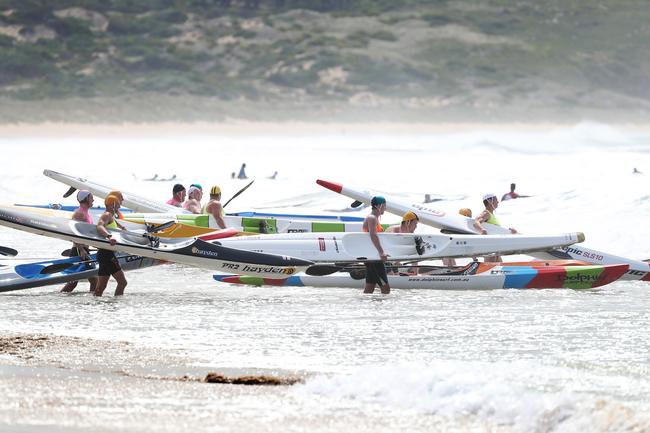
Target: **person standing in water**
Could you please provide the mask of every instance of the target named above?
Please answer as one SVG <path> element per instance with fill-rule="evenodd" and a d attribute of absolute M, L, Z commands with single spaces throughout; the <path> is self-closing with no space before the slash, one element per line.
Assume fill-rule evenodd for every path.
<path fill-rule="evenodd" d="M 77 194 L 77 200 L 79 203 L 79 207 L 73 213 L 71 219 L 78 221 L 85 222 L 89 224 L 94 224 L 92 217 L 88 211 L 92 207 L 94 200 L 93 194 L 86 190 L 80 190 Z M 89 247 L 83 244 L 73 243 L 72 252 L 71 257 L 79 257 L 83 260 L 89 260 Z M 64 285 L 60 292 L 72 292 L 76 287 L 79 281 L 70 281 Z M 90 292 L 94 292 L 97 284 L 97 277 L 92 277 L 87 280 L 90 284 Z"/>
<path fill-rule="evenodd" d="M 415 230 L 419 221 L 419 217 L 412 211 L 408 211 L 408 212 L 404 214 L 402 221 L 399 225 L 395 225 L 388 228 L 385 232 L 394 233 L 414 233 Z"/>
<path fill-rule="evenodd" d="M 203 208 L 202 213 L 211 214 L 215 220 L 219 228 L 223 229 L 227 228 L 224 220 L 225 212 L 221 203 L 221 190 L 219 186 L 213 186 L 210 191 L 210 199 Z"/>
<path fill-rule="evenodd" d="M 202 213 L 201 200 L 203 195 L 202 191 L 202 187 L 198 184 L 192 184 L 189 188 L 187 192 L 187 200 L 183 203 L 182 208 L 188 210 L 194 214 L 198 214 Z"/>
<path fill-rule="evenodd" d="M 488 234 L 487 230 L 483 227 L 482 223 L 488 223 L 499 226 L 501 225 L 499 221 L 494 214 L 499 202 L 496 196 L 491 193 L 483 195 L 483 203 L 485 208 L 477 218 L 474 219 L 473 227 L 482 234 Z M 485 262 L 498 262 L 502 261 L 500 256 L 489 256 L 485 258 Z M 508 228 L 512 234 L 516 234 L 518 232 L 513 228 Z"/>
<path fill-rule="evenodd" d="M 380 221 L 380 217 L 385 212 L 386 206 L 386 201 L 384 197 L 380 196 L 376 196 L 371 199 L 371 213 L 364 219 L 363 226 L 363 231 L 369 233 L 371 241 L 377 250 L 380 260 L 378 261 L 371 261 L 365 262 L 366 274 L 366 280 L 364 293 L 373 293 L 378 284 L 382 294 L 390 294 L 390 289 L 385 264 L 388 256 L 383 249 L 377 233 L 383 231 Z"/>
<path fill-rule="evenodd" d="M 246 165 L 244 162 L 241 167 L 238 175 L 238 179 L 247 179 L 248 177 L 247 178 L 245 171 Z"/>
<path fill-rule="evenodd" d="M 102 296 L 105 289 L 111 276 L 117 281 L 117 286 L 115 292 L 115 296 L 119 296 L 123 295 L 127 282 L 123 271 L 113 250 L 98 249 L 97 254 L 97 261 L 99 265 L 97 286 L 96 286 L 94 296 Z M 116 221 L 115 216 L 119 209 L 119 199 L 113 195 L 108 195 L 105 200 L 106 211 L 100 217 L 96 226 L 98 234 L 107 239 L 111 245 L 115 245 L 116 241 L 108 229 L 125 228 Z"/>
<path fill-rule="evenodd" d="M 444 266 L 456 266 L 457 264 L 455 258 L 450 258 L 446 257 L 441 259 Z M 472 218 L 472 213 L 471 209 L 467 208 L 462 208 L 459 210 L 459 214 L 468 218 Z"/>
<path fill-rule="evenodd" d="M 510 187 L 510 192 L 507 193 L 502 196 L 502 201 L 504 201 L 512 199 L 523 198 L 529 197 L 531 196 L 523 195 L 519 195 L 519 194 L 515 192 L 516 184 L 511 182 Z"/>
<path fill-rule="evenodd" d="M 181 184 L 175 184 L 173 187 L 173 194 L 172 198 L 167 201 L 166 204 L 171 205 L 177 207 L 182 207 L 184 201 L 186 196 L 186 191 L 185 187 Z"/>

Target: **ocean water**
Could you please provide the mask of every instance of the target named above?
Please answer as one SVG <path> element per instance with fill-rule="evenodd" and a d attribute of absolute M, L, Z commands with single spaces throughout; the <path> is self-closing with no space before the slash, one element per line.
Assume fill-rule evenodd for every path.
<path fill-rule="evenodd" d="M 650 343 L 646 335 L 650 322 L 650 284 L 620 281 L 597 290 L 393 291 L 389 296 L 364 295 L 353 289 L 257 288 L 215 283 L 210 271 L 171 264 L 129 273 L 125 297 L 114 297 L 92 298 L 83 282 L 72 295 L 59 294 L 57 286 L 0 294 L 0 337 L 45 336 L 47 341 L 17 355 L 0 351 L 0 431 L 274 431 L 633 432 L 650 431 Z M 46 168 L 80 176 L 163 201 L 170 197 L 173 182 L 151 182 L 143 179 L 176 177 L 182 183 L 220 184 L 225 200 L 249 182 L 229 177 L 244 163 L 254 184 L 226 208 L 230 211 L 258 210 L 303 213 L 346 211 L 351 201 L 317 186 L 314 180 L 321 178 L 421 202 L 427 193 L 445 199 L 433 205 L 451 213 L 464 206 L 479 212 L 483 193 L 505 194 L 514 181 L 518 192 L 533 197 L 501 203 L 497 213 L 503 224 L 527 233 L 585 231 L 589 248 L 638 259 L 650 259 L 650 131 L 584 123 L 572 127 L 488 128 L 443 133 L 390 135 L 350 133 L 334 129 L 331 134 L 303 135 L 176 136 L 75 138 L 0 138 L 6 162 L 0 175 L 0 201 L 7 203 L 73 203 L 60 197 L 68 188 L 40 174 Z M 210 371 L 238 374 L 260 373 L 305 378 L 301 384 L 277 387 L 244 387 L 173 380 L 183 376 L 200 377 Z M 0 227 L 0 244 L 18 249 L 20 259 L 56 257 L 69 244 Z M 399 221 L 397 216 L 386 215 L 384 221 Z M 364 210 L 347 214 L 364 216 Z"/>

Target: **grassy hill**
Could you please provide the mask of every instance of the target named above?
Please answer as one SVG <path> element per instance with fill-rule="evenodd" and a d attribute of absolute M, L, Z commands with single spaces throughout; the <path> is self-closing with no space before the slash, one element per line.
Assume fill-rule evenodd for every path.
<path fill-rule="evenodd" d="M 551 0 L 547 1 L 461 0 L 299 0 L 0 0 L 0 121 L 112 121 L 217 120 L 229 117 L 256 119 L 359 120 L 533 120 L 558 118 L 644 119 L 650 112 L 650 7 L 646 0 Z"/>

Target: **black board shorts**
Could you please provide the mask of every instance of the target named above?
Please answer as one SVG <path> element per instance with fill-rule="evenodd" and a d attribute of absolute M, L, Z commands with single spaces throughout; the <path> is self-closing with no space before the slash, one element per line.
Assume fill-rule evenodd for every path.
<path fill-rule="evenodd" d="M 110 276 L 116 273 L 121 270 L 118 259 L 116 257 L 114 252 L 109 250 L 99 249 L 97 251 L 97 261 L 99 265 L 98 276 Z"/>
<path fill-rule="evenodd" d="M 388 284 L 388 279 L 385 265 L 383 261 L 372 261 L 370 262 L 365 262 L 366 274 L 366 283 L 373 284 L 377 284 L 381 286 Z"/>

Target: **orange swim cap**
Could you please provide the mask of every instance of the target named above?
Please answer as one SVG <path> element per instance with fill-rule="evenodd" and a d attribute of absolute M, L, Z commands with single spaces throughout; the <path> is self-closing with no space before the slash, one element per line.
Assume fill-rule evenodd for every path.
<path fill-rule="evenodd" d="M 121 192 L 119 191 L 111 191 L 109 194 L 110 197 L 111 195 L 116 197 L 119 199 L 120 203 L 124 201 L 124 198 Z"/>
<path fill-rule="evenodd" d="M 459 214 L 463 215 L 463 216 L 471 218 L 472 217 L 472 213 L 471 209 L 467 208 L 462 208 L 459 210 Z"/>
<path fill-rule="evenodd" d="M 119 199 L 116 195 L 112 195 L 112 194 L 106 197 L 104 201 L 106 207 L 118 205 L 116 206 L 119 206 Z"/>

